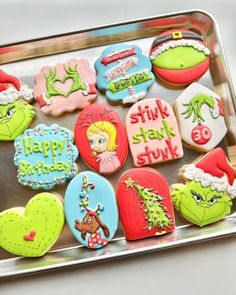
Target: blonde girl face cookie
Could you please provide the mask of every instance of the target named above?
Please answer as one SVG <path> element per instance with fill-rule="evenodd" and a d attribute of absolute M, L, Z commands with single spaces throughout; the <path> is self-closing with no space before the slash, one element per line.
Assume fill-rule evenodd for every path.
<path fill-rule="evenodd" d="M 76 144 L 84 161 L 88 166 L 101 174 L 109 174 L 114 173 L 120 169 L 124 163 L 126 159 L 128 151 L 128 142 L 125 128 L 118 115 L 110 106 L 97 103 L 85 108 L 80 114 L 75 127 L 75 136 Z"/>

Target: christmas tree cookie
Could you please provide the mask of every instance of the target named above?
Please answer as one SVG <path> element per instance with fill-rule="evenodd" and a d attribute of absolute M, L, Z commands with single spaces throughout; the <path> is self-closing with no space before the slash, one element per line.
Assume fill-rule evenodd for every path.
<path fill-rule="evenodd" d="M 220 220 L 231 213 L 232 201 L 236 196 L 236 186 L 234 183 L 236 174 L 233 168 L 228 161 L 223 149 L 219 148 L 215 148 L 204 156 L 194 164 L 184 166 L 180 172 L 180 174 L 183 180 L 184 184 L 181 183 L 172 185 L 171 190 L 171 194 L 174 206 L 184 218 L 201 227 Z"/>
<path fill-rule="evenodd" d="M 224 137 L 227 131 L 227 129 L 224 118 L 224 114 L 221 97 L 209 89 L 197 83 L 193 83 L 185 89 L 175 101 L 174 106 L 174 110 L 177 118 L 182 141 L 188 146 L 195 150 L 205 152 L 209 151 L 217 145 Z"/>
<path fill-rule="evenodd" d="M 154 236 L 162 235 L 173 231 L 175 227 L 173 210 L 168 183 L 164 177 L 160 173 L 153 169 L 149 168 L 134 168 L 125 172 L 118 181 L 117 190 L 117 200 L 121 219 L 127 240 L 134 240 Z"/>
<path fill-rule="evenodd" d="M 0 141 L 13 141 L 26 130 L 31 123 L 35 115 L 35 111 L 33 106 L 29 103 L 33 100 L 33 90 L 29 88 L 26 84 L 22 84 L 19 79 L 0 70 Z"/>
<path fill-rule="evenodd" d="M 63 205 L 59 197 L 49 192 L 44 192 L 34 196 L 27 204 L 26 207 L 19 207 L 6 210 L 0 213 L 0 246 L 7 251 L 14 254 L 27 257 L 38 257 L 44 255 L 54 244 L 57 240 L 64 226 L 64 216 Z"/>

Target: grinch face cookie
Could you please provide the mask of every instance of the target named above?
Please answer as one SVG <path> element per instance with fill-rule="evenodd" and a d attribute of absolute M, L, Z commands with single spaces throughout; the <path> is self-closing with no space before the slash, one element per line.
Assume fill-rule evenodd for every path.
<path fill-rule="evenodd" d="M 117 44 L 107 47 L 102 53 L 101 57 L 95 62 L 95 68 L 98 75 L 97 78 L 97 84 L 98 88 L 105 91 L 107 97 L 111 102 L 133 103 L 143 98 L 146 94 L 147 90 L 154 82 L 154 76 L 151 70 L 151 64 L 148 58 L 144 55 L 139 47 L 134 45 Z"/>
<path fill-rule="evenodd" d="M 0 69 L 0 141 L 13 141 L 18 136 L 22 134 L 28 127 L 32 121 L 35 115 L 35 111 L 33 107 L 29 104 L 33 98 L 33 90 L 26 85 L 22 85 L 19 79 L 4 72 Z"/>
<path fill-rule="evenodd" d="M 165 82 L 169 84 L 179 85 L 180 86 L 189 84 L 199 79 L 209 68 L 209 59 L 210 51 L 205 45 L 201 36 L 191 31 L 183 29 L 173 30 L 169 30 L 161 34 L 154 40 L 150 53 L 150 58 L 153 65 L 153 70 L 156 76 Z"/>
<path fill-rule="evenodd" d="M 56 124 L 49 126 L 42 124 L 32 129 L 26 130 L 23 135 L 19 136 L 15 141 L 15 149 L 14 162 L 17 167 L 17 177 L 19 182 L 23 185 L 31 187 L 33 189 L 44 189 L 48 190 L 52 188 L 56 185 L 63 184 L 77 173 L 77 166 L 75 162 L 78 156 L 77 148 L 73 144 L 73 135 L 71 131 Z"/>
<path fill-rule="evenodd" d="M 90 67 L 88 61 L 85 59 L 71 59 L 63 63 L 59 63 L 55 66 L 51 67 L 46 66 L 42 68 L 40 73 L 36 75 L 35 80 L 34 94 L 35 98 L 39 104 L 43 113 L 58 116 L 65 112 L 71 112 L 77 109 L 82 109 L 91 103 L 97 97 L 97 91 L 95 87 L 96 79 L 96 74 Z"/>
<path fill-rule="evenodd" d="M 85 171 L 77 175 L 70 183 L 66 191 L 65 198 L 65 213 L 67 222 L 75 238 L 82 244 L 90 249 L 96 249 L 104 246 L 113 238 L 118 226 L 118 212 L 114 190 L 108 181 L 100 175 L 90 171 Z"/>
<path fill-rule="evenodd" d="M 234 170 L 228 161 L 224 152 L 221 148 L 216 148 L 209 152 L 195 164 L 185 165 L 181 171 L 181 176 L 183 179 L 184 184 L 176 184 L 172 185 L 171 190 L 172 199 L 175 207 L 184 218 L 201 227 L 211 223 L 213 223 L 222 219 L 230 213 L 232 205 L 232 199 L 236 197 L 236 187 L 234 184 L 235 174 Z"/>
<path fill-rule="evenodd" d="M 203 86 L 197 83 L 193 83 L 186 88 L 176 100 L 174 106 L 174 110 L 179 124 L 179 128 L 182 140 L 189 146 L 199 151 L 207 152 L 216 146 L 223 138 L 227 132 L 221 98 L 215 93 Z"/>
<path fill-rule="evenodd" d="M 126 126 L 130 149 L 133 157 L 134 165 L 137 167 L 176 159 L 183 157 L 183 152 L 181 139 L 178 128 L 176 119 L 172 108 L 164 101 L 160 99 L 156 99 L 146 99 L 137 103 L 131 107 L 127 114 L 125 122 Z"/>
<path fill-rule="evenodd" d="M 170 193 L 168 184 L 166 180 L 160 173 L 153 169 L 149 168 L 135 168 L 129 170 L 122 175 L 118 182 L 117 189 L 117 199 L 122 222 L 127 240 L 134 240 L 154 236 L 162 235 L 173 231 L 175 227 L 174 222 L 174 216 Z"/>
<path fill-rule="evenodd" d="M 64 226 L 64 215 L 62 202 L 60 200 L 56 195 L 45 192 L 36 195 L 29 201 L 25 208 L 18 207 L 6 210 L 0 213 L 0 246 L 7 251 L 14 254 L 27 257 L 38 257 L 44 255 L 54 244 L 57 240 Z"/>
<path fill-rule="evenodd" d="M 128 151 L 128 142 L 125 128 L 118 114 L 110 107 L 104 104 L 96 103 L 85 108 L 80 114 L 75 127 L 75 136 L 76 144 L 83 159 L 87 164 L 90 167 L 101 174 L 109 174 L 114 173 L 122 167 L 126 159 Z"/>

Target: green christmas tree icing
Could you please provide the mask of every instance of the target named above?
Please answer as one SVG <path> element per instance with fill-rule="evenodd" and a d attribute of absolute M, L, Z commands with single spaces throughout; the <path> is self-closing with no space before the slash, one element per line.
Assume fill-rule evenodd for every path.
<path fill-rule="evenodd" d="M 148 229 L 151 230 L 155 228 L 160 228 L 158 229 L 164 230 L 167 228 L 171 228 L 171 218 L 167 213 L 167 209 L 159 202 L 164 200 L 164 198 L 155 193 L 153 188 L 147 188 L 140 185 L 129 177 L 126 181 L 124 181 L 125 184 L 127 188 L 131 188 L 136 190 L 138 196 L 142 203 L 141 207 L 144 211 L 145 217 L 148 221 Z"/>

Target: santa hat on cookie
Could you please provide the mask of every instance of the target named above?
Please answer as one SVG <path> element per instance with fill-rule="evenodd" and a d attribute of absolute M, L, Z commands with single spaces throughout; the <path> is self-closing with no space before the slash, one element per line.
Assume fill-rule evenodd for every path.
<path fill-rule="evenodd" d="M 189 180 L 193 180 L 197 182 L 200 182 L 203 187 L 211 187 L 211 189 L 220 192 L 226 192 L 232 199 L 236 197 L 236 185 L 233 184 L 236 176 L 235 172 L 233 168 L 229 162 L 222 148 L 215 148 L 194 164 L 187 165 L 183 167 L 182 174 L 185 179 Z"/>

